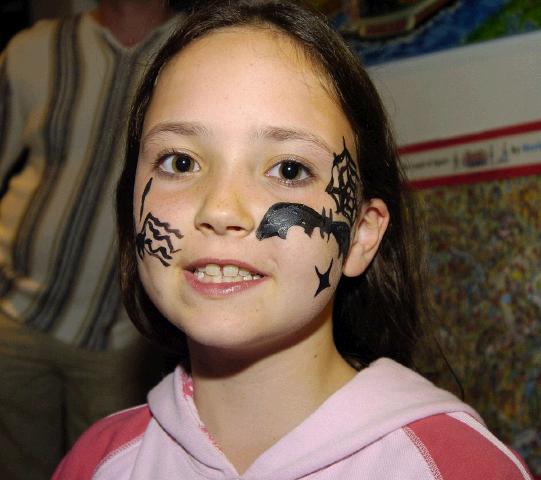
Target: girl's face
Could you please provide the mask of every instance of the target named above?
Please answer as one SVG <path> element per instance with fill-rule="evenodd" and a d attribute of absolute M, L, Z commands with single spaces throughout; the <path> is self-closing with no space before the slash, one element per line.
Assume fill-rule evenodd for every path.
<path fill-rule="evenodd" d="M 345 115 L 326 89 L 321 77 L 290 40 L 270 30 L 227 28 L 190 44 L 161 71 L 145 120 L 136 177 L 134 210 L 140 277 L 150 298 L 167 318 L 187 334 L 189 342 L 210 347 L 241 351 L 288 343 L 307 336 L 331 324 L 332 301 L 354 231 L 358 167 L 348 153 L 354 151 L 353 134 Z"/>

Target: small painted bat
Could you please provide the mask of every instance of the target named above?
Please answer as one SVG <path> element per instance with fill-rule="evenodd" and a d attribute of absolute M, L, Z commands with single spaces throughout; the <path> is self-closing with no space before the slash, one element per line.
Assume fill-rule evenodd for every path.
<path fill-rule="evenodd" d="M 339 251 L 339 257 L 348 252 L 350 240 L 350 227 L 347 223 L 339 221 L 333 221 L 332 214 L 332 210 L 330 210 L 330 216 L 327 216 L 324 208 L 321 214 L 306 205 L 301 204 L 281 202 L 271 206 L 265 214 L 256 232 L 256 237 L 261 240 L 275 236 L 285 239 L 290 228 L 299 225 L 310 238 L 315 228 L 319 228 L 322 239 L 326 233 L 329 239 L 332 234 L 338 243 Z"/>

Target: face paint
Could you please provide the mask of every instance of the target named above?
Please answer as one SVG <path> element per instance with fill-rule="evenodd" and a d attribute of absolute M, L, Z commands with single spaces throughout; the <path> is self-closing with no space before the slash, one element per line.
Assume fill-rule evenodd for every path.
<path fill-rule="evenodd" d="M 333 263 L 333 259 L 331 259 L 331 262 L 326 272 L 320 273 L 316 265 L 315 269 L 316 273 L 319 279 L 319 285 L 314 297 L 318 295 L 320 292 L 326 288 L 330 287 L 329 277 L 330 273 Z"/>
<path fill-rule="evenodd" d="M 330 181 L 325 190 L 333 199 L 336 205 L 336 213 L 342 214 L 349 222 L 333 221 L 333 213 L 331 209 L 328 217 L 324 208 L 321 214 L 306 205 L 293 203 L 278 203 L 271 206 L 265 214 L 256 232 L 256 237 L 261 240 L 275 236 L 285 239 L 290 228 L 299 225 L 310 238 L 315 228 L 319 228 L 322 238 L 326 233 L 329 239 L 332 234 L 338 245 L 340 257 L 348 252 L 349 248 L 351 228 L 356 218 L 357 210 L 359 179 L 357 167 L 350 154 L 343 138 L 344 150 L 338 155 L 334 154 Z M 320 273 L 316 265 L 315 269 L 319 279 L 319 285 L 315 297 L 323 290 L 330 286 L 329 277 L 333 262 L 332 260 L 327 272 Z"/>
<path fill-rule="evenodd" d="M 326 192 L 331 195 L 336 205 L 336 213 L 341 214 L 346 218 L 352 227 L 357 213 L 358 198 L 359 176 L 357 167 L 350 154 L 345 144 L 345 139 L 343 139 L 344 144 L 344 148 L 341 154 L 334 156 L 331 178 L 330 182 L 326 188 Z"/>
<path fill-rule="evenodd" d="M 165 266 L 171 266 L 167 261 L 172 259 L 172 255 L 181 249 L 174 249 L 172 241 L 172 235 L 180 240 L 184 237 L 179 230 L 171 228 L 168 223 L 161 221 L 149 212 L 146 217 L 140 232 L 136 235 L 136 246 L 137 252 L 141 260 L 144 258 L 145 253 L 156 258 Z M 144 210 L 144 203 L 152 185 L 153 177 L 151 177 L 147 183 L 142 194 L 140 213 L 140 221 Z"/>
<path fill-rule="evenodd" d="M 180 240 L 184 237 L 179 230 L 170 228 L 169 224 L 161 221 L 149 212 L 146 217 L 140 233 L 137 234 L 136 243 L 137 253 L 142 260 L 145 253 L 158 259 L 165 266 L 171 266 L 167 261 L 172 259 L 172 255 L 181 249 L 174 249 L 171 234 Z"/>
<path fill-rule="evenodd" d="M 338 244 L 339 250 L 339 257 L 348 252 L 350 239 L 350 226 L 344 222 L 335 222 L 332 218 L 332 209 L 329 216 L 327 216 L 324 208 L 322 214 L 305 205 L 293 203 L 281 203 L 273 204 L 265 214 L 256 232 L 256 238 L 261 240 L 275 236 L 286 239 L 288 231 L 292 226 L 300 226 L 310 238 L 315 228 L 319 228 L 322 239 L 325 234 L 334 236 Z"/>
<path fill-rule="evenodd" d="M 141 221 L 144 209 L 144 205 L 145 199 L 150 190 L 153 179 L 153 177 L 151 177 L 145 186 L 142 196 L 139 220 Z"/>

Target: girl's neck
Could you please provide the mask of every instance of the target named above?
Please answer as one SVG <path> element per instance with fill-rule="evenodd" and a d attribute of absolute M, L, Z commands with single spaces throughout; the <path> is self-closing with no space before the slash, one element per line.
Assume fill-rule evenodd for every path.
<path fill-rule="evenodd" d="M 101 0 L 98 7 L 90 13 L 95 20 L 109 30 L 119 43 L 125 47 L 131 47 L 135 45 L 145 38 L 150 32 L 165 22 L 173 16 L 174 12 L 164 0 Z"/>
<path fill-rule="evenodd" d="M 329 321 L 315 334 L 292 347 L 273 354 L 252 363 L 232 362 L 230 357 L 192 347 L 192 373 L 194 385 L 194 399 L 201 419 L 224 453 L 240 473 L 244 472 L 260 455 L 309 416 L 330 396 L 355 376 L 357 372 L 344 361 L 337 351 L 332 340 L 332 326 Z M 222 366 L 235 364 L 235 368 L 225 371 Z M 207 360 L 199 363 L 198 358 Z"/>

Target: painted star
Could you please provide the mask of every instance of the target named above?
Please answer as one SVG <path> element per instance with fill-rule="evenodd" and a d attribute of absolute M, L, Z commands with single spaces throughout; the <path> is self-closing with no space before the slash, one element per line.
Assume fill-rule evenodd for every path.
<path fill-rule="evenodd" d="M 330 287 L 329 277 L 330 273 L 333 263 L 333 259 L 331 259 L 331 263 L 326 272 L 322 273 L 320 273 L 316 265 L 315 269 L 318 276 L 319 280 L 319 285 L 314 297 L 318 295 L 321 291 L 329 287 Z"/>

